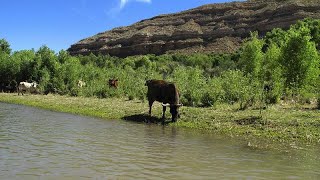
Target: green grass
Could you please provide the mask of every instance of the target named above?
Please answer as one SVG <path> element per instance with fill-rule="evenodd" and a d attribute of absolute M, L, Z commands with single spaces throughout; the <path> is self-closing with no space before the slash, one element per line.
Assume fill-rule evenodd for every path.
<path fill-rule="evenodd" d="M 250 109 L 242 111 L 237 110 L 238 105 L 224 105 L 219 105 L 214 108 L 205 108 L 183 107 L 180 109 L 181 117 L 176 123 L 168 123 L 167 125 L 208 131 L 211 133 L 221 134 L 233 137 L 243 137 L 251 140 L 260 139 L 277 142 L 283 142 L 289 144 L 294 142 L 305 143 L 320 143 L 320 111 L 316 109 L 316 105 L 306 105 L 302 106 L 292 105 L 274 105 L 263 111 L 260 115 L 260 109 Z M 97 117 L 105 119 L 128 119 L 139 122 L 144 121 L 149 119 L 153 122 L 161 122 L 161 114 L 162 108 L 160 103 L 154 103 L 152 112 L 153 118 L 148 118 L 148 103 L 136 100 L 129 101 L 126 99 L 113 98 L 101 99 L 95 98 L 73 97 L 54 95 L 28 95 L 20 96 L 13 94 L 0 93 L 0 102 L 20 104 L 56 111 L 71 113 L 88 116 Z M 166 121 L 170 121 L 170 113 L 167 109 Z"/>

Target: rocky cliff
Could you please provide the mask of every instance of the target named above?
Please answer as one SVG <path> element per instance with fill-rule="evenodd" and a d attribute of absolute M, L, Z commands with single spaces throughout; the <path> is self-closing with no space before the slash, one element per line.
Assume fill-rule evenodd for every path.
<path fill-rule="evenodd" d="M 219 53 L 224 52 L 233 52 L 238 49 L 243 39 L 249 36 L 251 31 L 258 31 L 261 36 L 274 28 L 282 28 L 286 29 L 300 19 L 303 19 L 307 17 L 320 18 L 320 3 L 314 3 L 289 2 L 283 3 L 277 2 L 247 1 L 245 2 L 236 2 L 220 4 L 211 4 L 188 10 L 178 13 L 161 15 L 138 22 L 130 26 L 116 28 L 82 40 L 72 46 L 67 50 L 73 55 L 79 54 L 86 55 L 92 53 L 110 54 L 112 56 L 124 57 L 133 55 L 152 54 L 160 55 L 166 53 L 174 53 L 215 52 Z"/>

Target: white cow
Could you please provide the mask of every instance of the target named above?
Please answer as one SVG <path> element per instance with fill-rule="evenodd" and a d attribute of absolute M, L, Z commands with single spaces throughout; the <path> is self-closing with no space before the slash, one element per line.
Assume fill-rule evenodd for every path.
<path fill-rule="evenodd" d="M 18 96 L 21 92 L 22 96 L 24 91 L 32 93 L 38 93 L 38 89 L 37 88 L 38 84 L 35 82 L 30 83 L 26 82 L 20 82 L 17 89 L 18 93 Z"/>

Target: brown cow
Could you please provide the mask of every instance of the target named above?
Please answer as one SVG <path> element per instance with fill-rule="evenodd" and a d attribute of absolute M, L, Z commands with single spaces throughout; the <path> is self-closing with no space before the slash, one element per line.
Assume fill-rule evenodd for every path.
<path fill-rule="evenodd" d="M 118 86 L 118 79 L 109 79 L 109 83 L 108 81 L 109 87 L 117 88 Z"/>
<path fill-rule="evenodd" d="M 167 82 L 163 80 L 147 80 L 145 85 L 148 87 L 147 97 L 149 102 L 149 115 L 151 115 L 151 111 L 152 107 L 154 101 L 162 102 L 163 110 L 162 121 L 164 124 L 166 107 L 169 106 L 170 108 L 170 112 L 172 116 L 172 122 L 175 122 L 179 116 L 178 108 L 183 105 L 179 103 L 179 95 L 178 90 L 175 85 L 174 83 Z"/>

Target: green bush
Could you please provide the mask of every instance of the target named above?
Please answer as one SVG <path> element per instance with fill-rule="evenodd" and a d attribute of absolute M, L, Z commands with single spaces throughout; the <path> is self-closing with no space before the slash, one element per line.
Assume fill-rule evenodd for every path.
<path fill-rule="evenodd" d="M 197 106 L 201 105 L 201 99 L 203 95 L 205 86 L 206 84 L 206 80 L 201 69 L 197 68 L 185 67 L 177 67 L 173 73 L 172 78 L 173 82 L 175 82 L 180 91 L 182 103 L 189 106 Z"/>
<path fill-rule="evenodd" d="M 207 81 L 209 82 L 205 85 L 204 92 L 201 98 L 201 102 L 203 106 L 215 106 L 217 103 L 222 102 L 225 96 L 225 92 L 223 88 L 223 83 L 221 78 L 213 78 Z"/>
<path fill-rule="evenodd" d="M 259 91 L 256 82 L 252 81 L 250 77 L 246 76 L 245 76 L 243 72 L 238 70 L 231 70 L 224 72 L 221 77 L 223 84 L 223 89 L 225 93 L 224 101 L 232 104 L 236 102 L 240 102 L 240 109 L 244 109 L 251 105 L 252 105 L 259 95 Z"/>
<path fill-rule="evenodd" d="M 291 99 L 301 103 L 310 102 L 317 98 L 319 108 L 319 92 L 320 58 L 319 54 L 320 42 L 320 20 L 307 19 L 294 25 L 288 30 L 274 29 L 263 38 L 259 37 L 257 33 L 252 33 L 251 39 L 245 42 L 237 53 L 229 54 L 202 54 L 196 53 L 191 55 L 167 54 L 158 56 L 154 55 L 133 56 L 124 58 L 112 57 L 108 55 L 101 55 L 73 56 L 62 50 L 57 54 L 46 46 L 42 46 L 39 50 L 27 50 L 11 52 L 9 43 L 1 38 L 0 43 L 0 82 L 1 88 L 9 84 L 16 84 L 21 81 L 38 82 L 43 93 L 58 93 L 64 95 L 105 98 L 116 97 L 145 100 L 147 88 L 144 84 L 147 79 L 163 79 L 176 83 L 181 95 L 181 101 L 184 105 L 193 106 L 214 106 L 219 103 L 239 103 L 242 110 L 257 103 L 278 103 L 281 98 Z M 111 77 L 120 80 L 118 89 L 109 88 L 108 81 Z M 87 84 L 80 89 L 77 84 L 79 80 L 83 81 Z M 269 91 L 264 91 L 265 87 L 269 87 Z"/>

